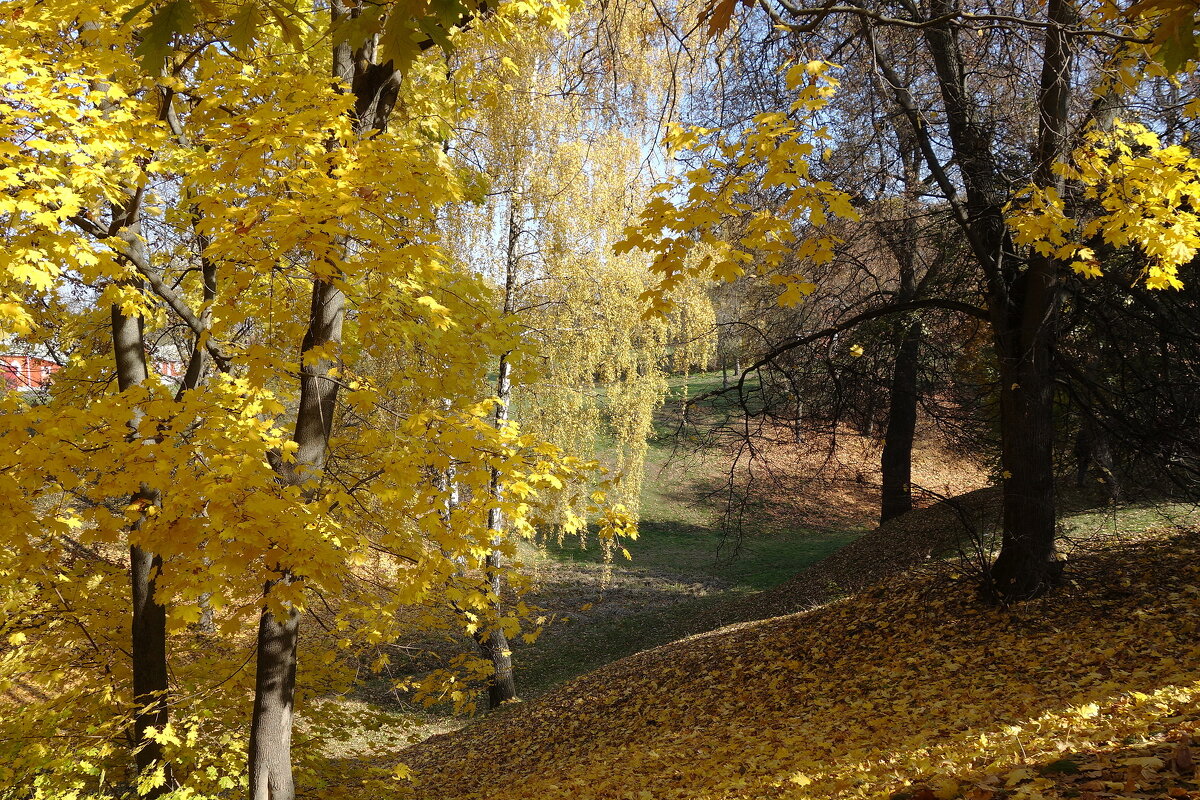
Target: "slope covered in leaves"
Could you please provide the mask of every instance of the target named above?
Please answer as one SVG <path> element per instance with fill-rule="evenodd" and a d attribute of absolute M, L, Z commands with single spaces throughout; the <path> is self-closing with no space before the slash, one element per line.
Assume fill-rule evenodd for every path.
<path fill-rule="evenodd" d="M 909 796 L 914 800 L 1061 797 L 1200 797 L 1189 740 L 1200 733 L 1200 530 L 1175 528 L 1073 559 L 1070 584 L 1048 597 L 1006 611 L 977 604 L 969 582 L 930 577 L 895 578 L 885 586 L 809 612 L 737 626 L 636 655 L 589 674 L 536 702 L 512 707 L 456 734 L 435 738 L 403 756 L 414 769 L 416 798 L 804 798 Z"/>

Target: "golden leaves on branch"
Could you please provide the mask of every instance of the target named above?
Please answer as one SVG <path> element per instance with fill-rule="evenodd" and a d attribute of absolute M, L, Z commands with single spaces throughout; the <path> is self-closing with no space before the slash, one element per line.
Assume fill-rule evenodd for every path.
<path fill-rule="evenodd" d="M 711 129 L 670 124 L 664 142 L 669 154 L 693 156 L 699 165 L 658 185 L 636 224 L 629 226 L 616 248 L 618 253 L 639 249 L 652 255 L 651 267 L 659 283 L 642 294 L 649 317 L 665 314 L 674 307 L 669 296 L 691 278 L 732 282 L 751 269 L 771 277 L 771 282 L 784 287 L 779 303 L 794 306 L 816 287 L 800 276 L 778 274 L 783 263 L 824 263 L 831 260 L 838 238 L 823 229 L 830 218 L 857 219 L 848 195 L 830 183 L 812 179 L 809 164 L 820 144 L 830 138 L 828 131 L 816 121 L 816 114 L 825 106 L 839 83 L 832 73 L 834 65 L 818 60 L 788 67 L 786 83 L 796 94 L 788 113 L 772 112 L 757 114 L 750 126 L 736 134 L 722 135 Z M 754 192 L 784 188 L 784 199 L 778 205 L 756 207 L 749 200 Z"/>
<path fill-rule="evenodd" d="M 1200 162 L 1184 145 L 1162 146 L 1157 135 L 1141 124 L 1117 120 L 1110 131 L 1092 131 L 1068 164 L 1058 166 L 1056 171 L 1073 184 L 1082 187 L 1081 197 L 1095 209 L 1085 218 L 1069 217 L 1062 197 L 1052 188 L 1039 190 L 1031 187 L 1009 207 L 1008 220 L 1016 242 L 1069 263 L 1075 272 L 1086 277 L 1099 277 L 1103 271 L 1094 249 L 1100 242 L 1118 248 L 1136 247 L 1146 261 L 1141 278 L 1150 289 L 1183 288 L 1177 272 L 1200 251 L 1200 217 L 1194 209 L 1200 208 Z M 1088 209 L 1087 203 L 1076 203 L 1079 208 Z"/>

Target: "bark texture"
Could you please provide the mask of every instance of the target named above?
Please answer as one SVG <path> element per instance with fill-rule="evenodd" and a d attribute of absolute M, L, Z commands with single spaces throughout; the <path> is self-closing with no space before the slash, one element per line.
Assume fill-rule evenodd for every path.
<path fill-rule="evenodd" d="M 290 750 L 296 676 L 299 615 L 289 608 L 280 619 L 267 609 L 261 614 L 258 634 L 254 705 L 250 741 L 250 797 L 256 800 L 292 800 L 295 796 Z M 268 584 L 263 591 L 268 592 L 274 587 Z"/>
<path fill-rule="evenodd" d="M 131 651 L 133 694 L 136 709 L 133 724 L 135 763 L 139 776 L 156 767 L 164 771 L 164 782 L 147 792 L 147 797 L 156 798 L 179 787 L 171 766 L 166 760 L 162 744 L 145 738 L 149 728 L 162 729 L 167 723 L 169 682 L 166 651 L 166 608 L 155 599 L 156 577 L 164 568 L 161 557 L 135 543 L 130 544 L 130 573 L 132 609 L 131 632 Z M 127 315 L 115 304 L 111 310 L 111 330 L 118 385 L 121 392 L 142 384 L 148 379 L 142 318 Z M 124 228 L 123 238 L 128 258 L 136 263 L 147 263 L 149 256 L 141 236 L 139 196 L 134 195 L 126 206 L 112 208 L 114 229 Z M 132 502 L 142 507 L 160 503 L 158 492 L 144 485 L 132 495 Z M 143 515 L 131 525 L 129 538 L 135 542 L 146 519 Z M 132 436 L 136 436 L 140 415 L 136 410 L 129 422 Z"/>
<path fill-rule="evenodd" d="M 299 613 L 287 605 L 280 614 L 273 613 L 264 601 L 258 630 L 255 696 L 249 754 L 250 800 L 295 800 L 295 786 L 290 753 L 297 663 Z M 282 481 L 297 486 L 319 479 L 323 473 L 340 387 L 330 372 L 338 363 L 331 358 L 306 359 L 315 348 L 327 353 L 340 348 L 347 298 L 333 281 L 313 280 L 309 321 L 301 346 L 300 395 L 293 438 L 298 445 L 293 466 L 271 459 Z M 343 39 L 333 46 L 332 74 L 355 94 L 354 127 L 356 135 L 384 128 L 397 97 L 399 77 L 390 64 L 376 65 L 373 41 L 358 47 Z M 360 7 L 333 0 L 330 9 L 334 22 L 358 15 Z M 278 564 L 280 579 L 265 584 L 264 595 L 281 583 L 304 579 L 291 573 L 286 564 Z"/>

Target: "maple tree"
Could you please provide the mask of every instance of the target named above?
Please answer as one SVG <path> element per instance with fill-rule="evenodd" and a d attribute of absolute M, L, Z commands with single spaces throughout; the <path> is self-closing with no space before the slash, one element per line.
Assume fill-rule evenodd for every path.
<path fill-rule="evenodd" d="M 592 466 L 511 425 L 493 425 L 487 374 L 502 354 L 522 349 L 520 331 L 497 309 L 489 282 L 457 266 L 440 243 L 438 210 L 465 197 L 464 177 L 444 152 L 447 125 L 464 113 L 444 66 L 416 54 L 436 44 L 448 49 L 454 28 L 500 43 L 525 27 L 562 28 L 569 12 L 563 4 L 516 2 L 485 10 L 450 1 L 422 7 L 313 7 L 251 2 L 227 17 L 223 6 L 177 0 L 163 5 L 48 3 L 8 8 L 0 32 L 5 62 L 3 261 L 0 276 L 2 330 L 59 354 L 64 363 L 43 406 L 11 393 L 2 399 L 4 508 L 19 534 L 4 543 L 4 687 L 25 686 L 37 697 L 6 718 L 11 785 L 32 786 L 38 797 L 99 792 L 117 776 L 145 795 L 221 792 L 246 779 L 253 798 L 294 796 L 292 736 L 302 615 L 316 619 L 329 632 L 309 644 L 307 692 L 336 684 L 339 658 L 395 639 L 408 624 L 400 609 L 427 608 L 420 624 L 447 625 L 433 610 L 451 605 L 478 625 L 497 626 L 490 572 L 461 569 L 513 551 L 513 538 L 591 474 Z M 183 382 L 175 391 L 146 370 L 147 353 L 188 362 Z M 465 705 L 472 701 L 450 673 L 419 688 Z M 129 720 L 137 776 L 121 776 L 120 740 Z M 608 508 L 600 534 L 611 539 L 630 529 L 627 513 Z M 120 619 L 132 608 L 132 648 L 122 645 Z M 252 655 L 237 655 L 257 621 Z M 241 699 L 255 697 L 247 726 Z M 129 568 L 133 598 L 121 590 Z M 439 478 L 453 466 L 454 487 Z M 598 513 L 597 499 L 578 508 Z"/>
<path fill-rule="evenodd" d="M 354 666 L 388 667 L 391 643 L 413 630 L 454 630 L 474 638 L 483 658 L 464 653 L 409 686 L 420 699 L 474 709 L 473 687 L 487 682 L 492 706 L 516 695 L 507 652 L 529 609 L 505 599 L 518 539 L 585 534 L 592 520 L 609 555 L 634 531 L 646 441 L 668 368 L 683 371 L 712 359 L 714 311 L 707 284 L 756 272 L 791 307 L 821 288 L 805 268 L 832 260 L 857 209 L 849 192 L 818 173 L 816 158 L 838 144 L 828 117 L 840 69 L 822 56 L 790 63 L 783 78 L 791 99 L 731 132 L 672 124 L 665 139 L 670 155 L 691 154 L 690 168 L 647 186 L 645 135 L 669 98 L 649 87 L 675 63 L 652 43 L 664 23 L 655 6 L 587 9 L 569 0 L 331 4 L 47 0 L 0 9 L 4 96 L 0 107 L 0 337 L 16 337 L 62 364 L 42 404 L 12 392 L 0 398 L 0 511 L 13 531 L 0 545 L 0 688 L 21 698 L 0 721 L 3 782 L 33 797 L 219 795 L 246 787 L 254 800 L 294 798 L 297 772 L 315 785 L 320 736 L 352 722 L 333 712 L 307 718 L 293 750 L 297 703 L 348 686 Z M 999 375 L 1006 502 L 1005 542 L 987 588 L 1005 601 L 1039 594 L 1053 578 L 1052 387 L 1049 361 L 1061 286 L 1067 275 L 1102 276 L 1111 251 L 1134 252 L 1144 287 L 1171 290 L 1199 245 L 1200 160 L 1144 125 L 1111 119 L 1087 129 L 1071 95 L 1080 85 L 1135 93 L 1143 68 L 1162 76 L 1186 64 L 1192 39 L 1163 38 L 1164 23 L 1191 12 L 1185 5 L 1101 6 L 1085 21 L 1066 0 L 1052 0 L 1045 21 L 968 12 L 937 0 L 901 10 L 763 3 L 771 24 L 803 35 L 834 19 L 872 64 L 907 156 L 906 203 L 932 182 L 959 224 L 984 277 Z M 1010 181 L 963 62 L 1011 52 L 1006 25 L 1044 32 L 1039 92 L 996 99 L 1038 104 L 1037 127 L 1016 136 L 1028 168 Z M 897 330 L 896 429 L 913 426 L 917 323 L 904 319 Z M 911 30 L 935 68 L 924 86 L 893 69 L 893 29 Z M 900 310 L 965 303 L 919 296 L 903 245 L 897 247 Z M 736 2 L 720 0 L 705 20 L 714 36 L 735 24 Z M 1106 74 L 1082 73 L 1074 41 L 1089 41 Z M 151 362 L 182 362 L 178 385 L 159 379 Z M 891 490 L 905 484 L 902 455 L 895 456 Z M 781 198 L 768 206 L 745 202 L 754 191 Z M 1025 57 L 1010 64 L 1014 75 L 1030 75 Z M 893 490 L 884 514 L 904 510 Z M 625 229 L 629 207 L 644 214 Z"/>

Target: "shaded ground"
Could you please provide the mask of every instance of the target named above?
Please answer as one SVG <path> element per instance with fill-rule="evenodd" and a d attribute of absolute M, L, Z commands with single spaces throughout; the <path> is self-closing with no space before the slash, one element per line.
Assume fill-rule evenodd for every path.
<path fill-rule="evenodd" d="M 531 599 L 552 621 L 534 646 L 514 645 L 522 697 L 532 698 L 571 677 L 630 654 L 727 623 L 784 613 L 875 581 L 885 571 L 909 568 L 957 543 L 962 529 L 951 525 L 964 512 L 947 510 L 871 533 L 862 546 L 842 549 L 874 528 L 878 512 L 880 442 L 848 431 L 806 433 L 799 443 L 789 430 L 757 442 L 753 458 L 737 457 L 736 443 L 718 428 L 727 400 L 710 401 L 689 411 L 694 424 L 680 429 L 678 414 L 684 400 L 720 386 L 718 373 L 674 380 L 671 396 L 657 418 L 657 435 L 651 442 L 641 503 L 640 539 L 627 544 L 634 559 L 604 566 L 594 545 L 589 551 L 570 541 L 527 554 L 537 587 Z M 934 494 L 962 494 L 987 482 L 982 468 L 948 452 L 928 429 L 919 438 L 914 457 L 914 481 L 930 490 L 916 493 L 917 506 L 932 504 Z M 829 583 L 828 590 L 802 599 L 791 590 L 770 591 L 831 556 L 835 559 L 824 573 L 805 584 Z M 954 506 L 971 514 L 985 513 L 971 494 Z"/>

